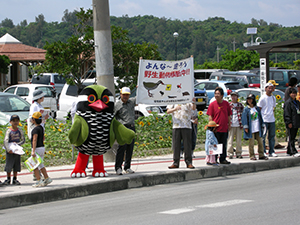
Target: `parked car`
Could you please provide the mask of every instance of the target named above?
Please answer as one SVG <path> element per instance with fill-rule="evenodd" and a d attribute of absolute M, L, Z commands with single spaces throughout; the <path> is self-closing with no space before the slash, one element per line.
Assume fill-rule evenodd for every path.
<path fill-rule="evenodd" d="M 66 82 L 64 86 L 65 87 L 63 87 L 58 99 L 59 105 L 59 109 L 57 112 L 57 119 L 59 120 L 63 120 L 70 119 L 70 114 L 73 102 L 76 101 L 78 94 L 78 89 L 76 85 L 68 85 Z M 84 86 L 88 86 L 91 85 L 96 84 L 96 80 L 94 79 L 86 79 L 83 83 Z"/>
<path fill-rule="evenodd" d="M 255 88 L 244 88 L 242 89 L 236 90 L 239 96 L 239 101 L 243 102 L 241 103 L 246 103 L 246 99 L 249 94 L 254 94 L 258 100 L 262 94 L 262 93 L 261 89 Z M 278 89 L 274 89 L 276 90 L 273 92 L 274 97 L 275 96 L 279 95 L 281 100 L 284 101 L 285 93 L 282 91 Z"/>
<path fill-rule="evenodd" d="M 195 102 L 198 111 L 203 111 L 206 107 L 208 100 L 208 98 L 205 88 L 203 89 L 199 89 L 199 86 L 197 86 L 198 82 L 195 86 L 194 91 L 194 95 L 196 100 L 196 104 Z"/>
<path fill-rule="evenodd" d="M 216 87 L 221 87 L 224 91 L 224 97 L 225 97 L 231 93 L 233 91 L 243 88 L 243 86 L 241 86 L 239 82 L 221 81 L 202 81 L 204 82 L 200 82 L 194 87 L 201 90 L 205 89 L 207 94 L 208 99 L 206 104 L 209 105 L 210 100 L 213 98 L 214 98 L 214 92 Z"/>
<path fill-rule="evenodd" d="M 63 87 L 66 82 L 65 78 L 62 76 L 56 73 L 44 73 L 40 74 L 34 74 L 31 81 L 32 84 L 42 84 L 54 86 L 52 87 L 55 88 L 57 95 L 59 95 L 60 94 Z"/>
<path fill-rule="evenodd" d="M 296 77 L 298 80 L 297 84 L 299 81 L 300 83 L 300 70 L 292 70 L 284 69 L 270 68 L 269 71 L 269 80 L 275 80 L 277 84 L 279 85 L 275 87 L 280 90 L 285 91 L 285 90 L 288 86 L 289 81 L 291 77 Z M 260 74 L 260 69 L 254 69 L 250 71 L 253 73 Z"/>
<path fill-rule="evenodd" d="M 232 81 L 236 81 L 240 82 L 241 86 L 246 87 L 260 87 L 260 76 L 254 73 L 241 72 L 227 71 L 216 71 L 218 72 L 213 72 L 210 76 L 209 80 L 217 80 Z"/>
<path fill-rule="evenodd" d="M 40 89 L 41 90 L 46 94 L 44 98 L 44 101 L 41 103 L 44 108 L 50 110 L 50 115 L 54 118 L 56 117 L 56 113 L 58 109 L 58 103 L 55 90 L 51 85 L 35 84 L 21 84 L 17 85 L 13 85 L 5 89 L 3 92 L 8 93 L 14 94 L 19 96 L 25 100 L 29 103 L 32 104 L 33 100 L 33 93 L 36 89 Z"/>
<path fill-rule="evenodd" d="M 18 96 L 13 94 L 0 92 L 0 123 L 1 125 L 5 125 L 10 122 L 10 118 L 13 114 L 17 114 L 20 118 L 21 121 L 27 119 L 29 115 L 30 105 L 28 102 Z"/>

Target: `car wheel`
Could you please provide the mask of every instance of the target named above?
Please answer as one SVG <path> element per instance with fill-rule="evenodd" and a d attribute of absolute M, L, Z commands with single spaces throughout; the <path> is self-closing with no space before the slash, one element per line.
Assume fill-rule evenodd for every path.
<path fill-rule="evenodd" d="M 143 117 L 144 115 L 140 112 L 139 111 L 135 111 L 135 119 L 136 121 L 139 117 Z"/>

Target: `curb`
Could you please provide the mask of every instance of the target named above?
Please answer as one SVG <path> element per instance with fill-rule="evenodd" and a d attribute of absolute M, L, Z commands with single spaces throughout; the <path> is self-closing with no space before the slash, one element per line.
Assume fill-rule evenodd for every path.
<path fill-rule="evenodd" d="M 116 178 L 111 178 L 106 180 L 101 179 L 79 185 L 73 186 L 56 187 L 51 189 L 37 188 L 37 191 L 33 193 L 31 192 L 0 197 L 0 209 L 4 209 L 35 204 L 68 199 L 86 196 L 127 189 L 158 185 L 159 184 L 164 184 L 194 180 L 199 179 L 233 175 L 247 173 L 258 172 L 267 170 L 280 169 L 298 166 L 300 166 L 300 158 L 281 158 L 279 159 L 274 159 L 265 161 L 238 163 L 233 164 L 208 167 L 200 167 L 192 170 L 190 169 L 179 169 L 169 170 L 165 172 L 159 172 L 139 174 L 132 174 L 129 176 L 124 176 Z"/>

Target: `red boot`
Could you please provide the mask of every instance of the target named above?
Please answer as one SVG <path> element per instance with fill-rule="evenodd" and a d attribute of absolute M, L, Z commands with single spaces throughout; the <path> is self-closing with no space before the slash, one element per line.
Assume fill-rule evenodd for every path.
<path fill-rule="evenodd" d="M 85 171 L 87 163 L 88 163 L 89 155 L 86 155 L 79 152 L 76 162 L 74 170 L 72 171 L 71 176 L 73 178 L 86 177 L 86 173 Z"/>
<path fill-rule="evenodd" d="M 108 175 L 108 173 L 104 170 L 104 166 L 103 155 L 93 155 L 93 170 L 94 168 L 92 175 L 92 176 L 97 177 L 107 177 Z"/>

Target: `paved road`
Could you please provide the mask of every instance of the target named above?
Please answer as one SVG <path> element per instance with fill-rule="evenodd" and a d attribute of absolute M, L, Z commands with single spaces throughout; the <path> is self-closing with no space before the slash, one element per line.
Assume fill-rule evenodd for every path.
<path fill-rule="evenodd" d="M 252 224 L 299 224 L 299 215 L 298 210 L 300 206 L 299 200 L 300 196 L 299 187 L 299 167 L 231 176 L 205 179 L 200 180 L 147 187 L 114 192 L 67 200 L 22 207 L 4 210 L 0 210 L 0 218 L 1 224 L 64 224 L 128 224 L 132 225 L 139 224 L 206 224 Z"/>

